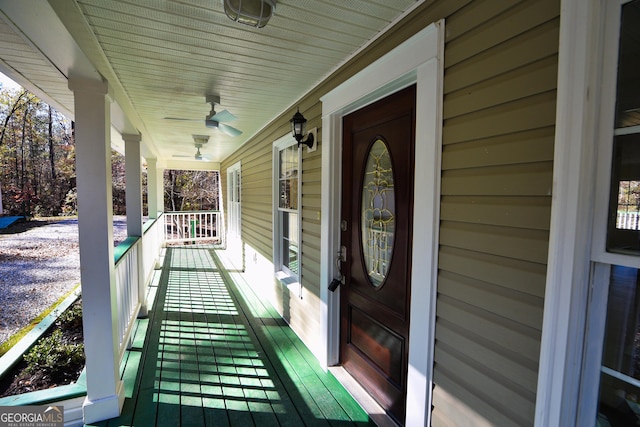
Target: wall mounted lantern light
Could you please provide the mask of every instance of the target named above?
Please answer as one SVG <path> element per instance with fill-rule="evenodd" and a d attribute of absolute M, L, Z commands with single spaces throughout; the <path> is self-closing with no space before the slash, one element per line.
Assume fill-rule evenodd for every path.
<path fill-rule="evenodd" d="M 299 146 L 303 144 L 310 148 L 313 148 L 314 142 L 314 137 L 313 133 L 308 133 L 307 135 L 306 128 L 307 119 L 300 113 L 298 107 L 298 110 L 290 121 L 293 136 L 296 140 Z M 303 139 L 306 134 L 306 138 L 304 141 Z"/>
<path fill-rule="evenodd" d="M 276 0 L 223 0 L 225 14 L 232 20 L 247 25 L 259 28 L 266 26 L 275 9 Z"/>

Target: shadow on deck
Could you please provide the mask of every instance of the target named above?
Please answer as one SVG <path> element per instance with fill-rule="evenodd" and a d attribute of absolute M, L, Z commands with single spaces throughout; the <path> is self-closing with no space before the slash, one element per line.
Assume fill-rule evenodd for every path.
<path fill-rule="evenodd" d="M 94 424 L 100 426 L 292 426 L 357 426 L 374 425 L 367 415 L 331 374 L 323 371 L 314 357 L 272 307 L 266 305 L 243 283 L 234 283 L 223 269 L 213 249 L 202 247 L 175 247 L 167 249 L 163 268 L 148 318 L 139 320 L 132 348 L 126 354 L 121 375 L 125 383 L 126 397 L 122 415 L 118 418 Z"/>

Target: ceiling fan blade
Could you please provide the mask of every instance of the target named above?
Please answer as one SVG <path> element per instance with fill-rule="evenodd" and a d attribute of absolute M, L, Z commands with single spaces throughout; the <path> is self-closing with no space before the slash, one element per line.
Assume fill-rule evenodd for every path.
<path fill-rule="evenodd" d="M 210 161 L 211 157 L 207 155 L 202 155 L 198 156 L 197 154 L 195 155 L 172 155 L 172 157 L 177 158 L 182 158 L 194 160 L 199 161 Z"/>
<path fill-rule="evenodd" d="M 224 133 L 230 136 L 234 137 L 238 136 L 242 134 L 242 131 L 239 130 L 231 126 L 222 123 L 218 123 L 218 128 Z"/>
<path fill-rule="evenodd" d="M 166 120 L 181 121 L 185 121 L 196 122 L 201 120 L 195 119 L 180 118 L 170 117 L 165 117 L 162 119 Z"/>
<path fill-rule="evenodd" d="M 227 110 L 223 110 L 223 111 L 217 113 L 210 117 L 209 118 L 208 120 L 211 120 L 221 122 L 228 122 L 232 121 L 237 120 L 237 117 L 235 116 Z"/>

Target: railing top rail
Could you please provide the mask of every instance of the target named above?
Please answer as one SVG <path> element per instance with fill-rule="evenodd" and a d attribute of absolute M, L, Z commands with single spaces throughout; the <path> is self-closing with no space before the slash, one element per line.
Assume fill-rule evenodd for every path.
<path fill-rule="evenodd" d="M 151 218 L 146 221 L 143 225 L 143 234 L 144 234 L 161 218 L 159 217 L 157 218 Z"/>
<path fill-rule="evenodd" d="M 114 261 L 116 266 L 122 258 L 123 259 L 125 254 L 142 238 L 138 236 L 129 236 L 117 246 L 114 249 Z"/>
<path fill-rule="evenodd" d="M 221 211 L 219 210 L 193 210 L 189 211 L 172 211 L 164 212 L 165 215 L 174 214 L 185 214 L 204 213 L 221 213 Z"/>

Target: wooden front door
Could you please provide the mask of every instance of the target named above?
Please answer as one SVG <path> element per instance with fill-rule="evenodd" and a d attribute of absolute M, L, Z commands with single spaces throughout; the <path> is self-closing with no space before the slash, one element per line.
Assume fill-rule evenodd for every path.
<path fill-rule="evenodd" d="M 367 390 L 392 417 L 402 424 L 405 418 L 409 323 L 414 169 L 415 108 L 416 90 L 412 86 L 351 114 L 343 118 L 342 226 L 341 241 L 346 253 L 342 266 L 345 282 L 341 290 L 341 331 L 340 360 L 345 369 Z"/>

